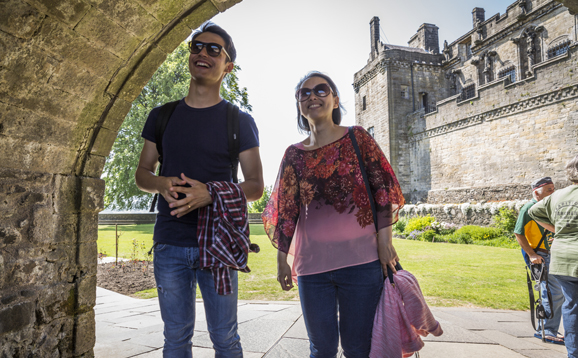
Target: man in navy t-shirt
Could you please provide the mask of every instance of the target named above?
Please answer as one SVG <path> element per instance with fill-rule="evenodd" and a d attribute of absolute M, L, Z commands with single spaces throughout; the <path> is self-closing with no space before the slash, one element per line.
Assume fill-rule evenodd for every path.
<path fill-rule="evenodd" d="M 215 357 L 243 357 L 242 350 L 237 330 L 237 271 L 229 270 L 234 292 L 229 295 L 217 295 L 211 271 L 199 269 L 199 250 L 197 238 L 197 209 L 212 204 L 212 199 L 204 183 L 211 181 L 232 181 L 228 142 L 226 111 L 227 103 L 219 96 L 221 83 L 225 75 L 233 70 L 236 52 L 232 39 L 223 29 L 208 21 L 194 33 L 190 45 L 189 67 L 191 79 L 188 95 L 179 102 L 168 123 L 162 139 L 163 160 L 162 173 L 155 175 L 159 155 L 155 142 L 155 127 L 159 112 L 158 107 L 151 111 L 143 129 L 142 136 L 145 140 L 135 178 L 140 190 L 159 194 L 158 211 L 154 232 L 154 267 L 165 334 L 164 357 L 192 357 L 192 337 L 194 332 L 196 288 L 198 283 L 203 297 L 208 328 L 215 351 Z M 259 150 L 258 131 L 252 116 L 239 111 L 240 139 L 239 161 L 244 179 L 240 186 L 249 202 L 260 198 L 264 188 Z"/>

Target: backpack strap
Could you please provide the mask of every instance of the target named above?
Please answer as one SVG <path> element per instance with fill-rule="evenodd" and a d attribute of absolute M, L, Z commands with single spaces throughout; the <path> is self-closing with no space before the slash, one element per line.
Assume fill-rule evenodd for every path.
<path fill-rule="evenodd" d="M 158 160 L 159 164 L 157 175 L 160 175 L 162 171 L 163 155 L 162 139 L 168 123 L 171 116 L 174 111 L 180 100 L 176 100 L 178 101 L 169 102 L 161 106 L 155 125 L 155 138 L 157 151 L 159 154 Z M 149 212 L 154 212 L 155 208 L 158 198 L 158 194 L 155 194 L 153 198 Z"/>
<path fill-rule="evenodd" d="M 238 169 L 239 161 L 240 139 L 239 111 L 239 108 L 235 105 L 227 101 L 227 120 L 228 142 L 231 172 L 232 172 L 233 183 L 238 183 Z"/>

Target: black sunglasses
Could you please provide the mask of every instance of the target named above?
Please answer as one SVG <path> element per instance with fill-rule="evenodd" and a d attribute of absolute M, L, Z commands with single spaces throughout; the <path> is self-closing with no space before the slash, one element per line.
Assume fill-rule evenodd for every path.
<path fill-rule="evenodd" d="M 230 56 L 224 48 L 220 44 L 214 43 L 206 43 L 199 41 L 189 41 L 189 49 L 192 54 L 198 54 L 205 48 L 208 55 L 212 57 L 218 57 L 221 53 L 221 51 L 224 52 L 227 57 L 231 60 Z"/>
<path fill-rule="evenodd" d="M 307 88 L 302 88 L 296 91 L 295 96 L 298 101 L 301 102 L 305 101 L 310 98 L 311 94 L 314 93 L 318 97 L 325 97 L 332 93 L 331 87 L 327 83 L 322 83 L 317 85 L 313 89 Z"/>

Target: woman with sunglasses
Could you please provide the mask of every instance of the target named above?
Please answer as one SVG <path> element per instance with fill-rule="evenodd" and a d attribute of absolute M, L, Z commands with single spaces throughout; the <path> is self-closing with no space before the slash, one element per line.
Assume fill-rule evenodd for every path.
<path fill-rule="evenodd" d="M 374 139 L 361 127 L 341 127 L 341 108 L 338 90 L 330 77 L 318 72 L 310 72 L 296 86 L 298 123 L 299 129 L 309 135 L 304 141 L 290 146 L 285 153 L 271 198 L 263 214 L 265 229 L 278 252 L 278 280 L 283 290 L 290 290 L 293 286 L 293 279 L 296 275 L 304 318 L 310 341 L 311 357 L 336 357 L 340 337 L 345 357 L 367 358 L 370 350 L 373 321 L 377 304 L 383 288 L 384 274 L 389 266 L 394 272 L 398 257 L 392 243 L 392 226 L 397 220 L 399 211 L 405 203 L 402 192 L 390 165 Z M 349 134 L 350 130 L 358 143 L 376 207 L 379 232 L 376 236 L 373 214 L 355 150 Z"/>

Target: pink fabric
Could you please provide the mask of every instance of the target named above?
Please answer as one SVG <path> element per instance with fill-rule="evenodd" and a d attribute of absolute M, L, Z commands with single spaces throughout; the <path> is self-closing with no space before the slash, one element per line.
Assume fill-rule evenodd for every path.
<path fill-rule="evenodd" d="M 422 292 L 416 279 L 412 274 L 404 270 L 400 270 L 394 277 L 395 286 L 386 278 L 382 295 L 378 305 L 374 322 L 370 358 L 395 358 L 408 357 L 425 346 L 419 335 L 426 337 L 429 333 L 438 336 L 443 334 L 440 324 L 436 321 L 424 300 Z"/>

